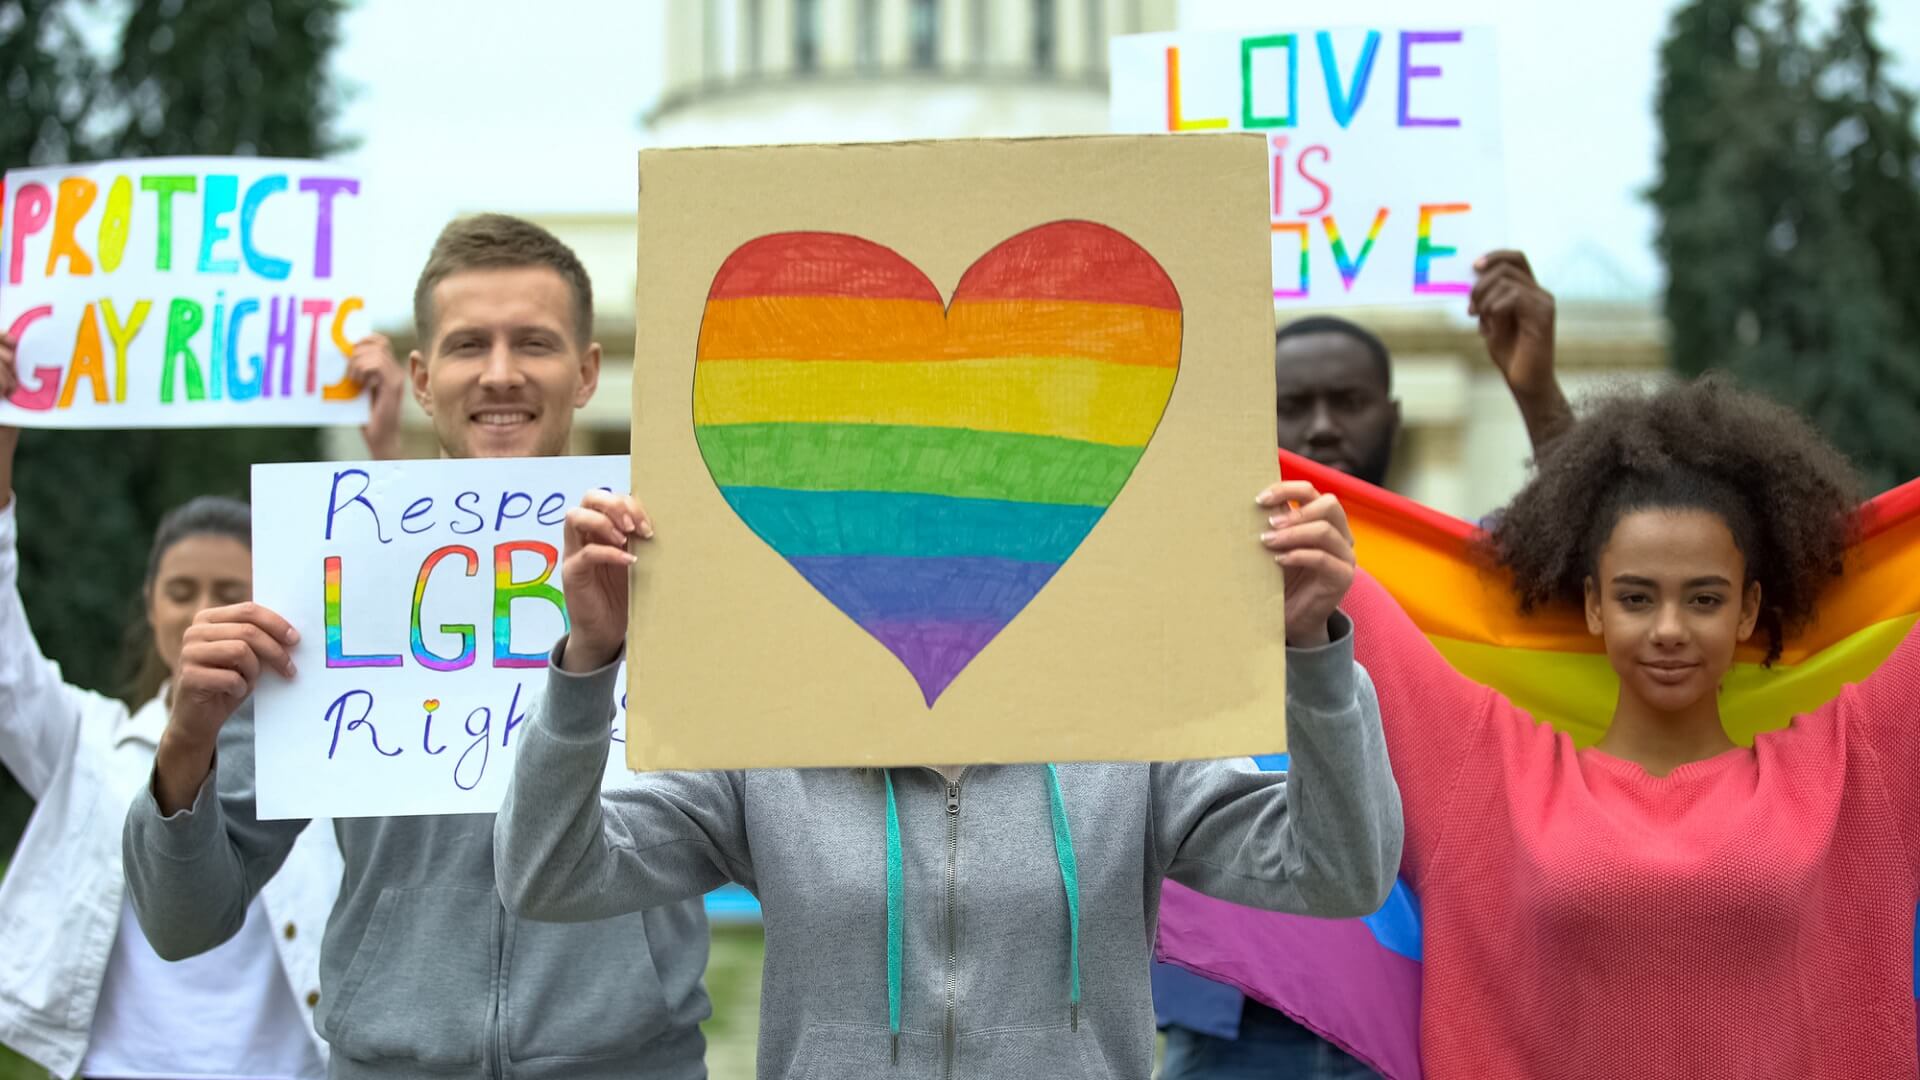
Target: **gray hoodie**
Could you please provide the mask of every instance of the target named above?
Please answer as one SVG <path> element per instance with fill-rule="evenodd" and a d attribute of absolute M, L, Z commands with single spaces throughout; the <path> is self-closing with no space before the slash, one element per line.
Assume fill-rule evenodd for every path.
<path fill-rule="evenodd" d="M 1155 1035 L 1148 974 L 1162 880 L 1168 877 L 1231 902 L 1312 915 L 1349 918 L 1374 912 L 1389 893 L 1401 855 L 1402 819 L 1371 683 L 1353 661 L 1351 623 L 1337 616 L 1335 642 L 1315 650 L 1290 650 L 1286 712 L 1292 772 L 1262 773 L 1249 761 L 1058 765 L 969 767 L 952 784 L 933 769 L 835 769 L 653 774 L 602 794 L 616 668 L 575 677 L 554 666 L 494 829 L 499 890 L 511 909 L 533 919 L 596 920 L 700 894 L 731 878 L 760 897 L 766 929 L 758 1076 L 812 1080 L 954 1077 L 978 1080 L 1148 1079 Z"/>
<path fill-rule="evenodd" d="M 702 982 L 709 938 L 700 894 L 685 892 L 671 905 L 584 925 L 562 926 L 523 921 L 506 912 L 495 893 L 491 814 L 462 816 L 342 819 L 333 823 L 346 864 L 342 884 L 322 945 L 317 1028 L 331 1046 L 330 1076 L 338 1080 L 450 1077 L 508 1080 L 701 1080 L 706 1076 L 700 1023 L 711 1013 Z M 133 801 L 122 838 L 128 890 L 144 932 L 158 953 L 169 960 L 205 952 L 237 932 L 253 897 L 278 869 L 307 820 L 260 821 L 254 815 L 253 710 L 250 701 L 225 725 L 220 737 L 217 768 L 188 810 L 163 818 L 148 786 Z"/>

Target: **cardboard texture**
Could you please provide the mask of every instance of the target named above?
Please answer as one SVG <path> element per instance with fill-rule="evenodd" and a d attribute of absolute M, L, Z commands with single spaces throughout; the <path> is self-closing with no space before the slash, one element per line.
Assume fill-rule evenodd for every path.
<path fill-rule="evenodd" d="M 628 765 L 641 770 L 1205 758 L 1284 750 L 1284 632 L 1281 575 L 1256 539 L 1266 520 L 1252 498 L 1274 478 L 1272 336 L 1265 139 L 1234 134 L 1205 140 L 1157 136 L 642 151 L 632 487 L 659 526 L 655 540 L 638 546 L 629 638 Z"/>

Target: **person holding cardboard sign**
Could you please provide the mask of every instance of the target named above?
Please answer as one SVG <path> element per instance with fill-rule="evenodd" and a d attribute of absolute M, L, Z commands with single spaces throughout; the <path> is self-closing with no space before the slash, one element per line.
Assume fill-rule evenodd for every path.
<path fill-rule="evenodd" d="M 338 1080 L 435 1075 L 508 1075 L 526 1080 L 610 1080 L 638 1075 L 673 1080 L 704 1079 L 706 921 L 699 897 L 614 919 L 572 926 L 541 925 L 514 917 L 495 894 L 491 820 L 478 815 L 342 819 L 333 822 L 347 865 L 320 959 L 320 1029 L 331 1045 L 330 1074 Z M 308 821 L 259 819 L 255 796 L 252 691 L 263 669 L 296 679 L 291 653 L 299 637 L 283 617 L 256 604 L 239 604 L 202 613 L 187 633 L 177 694 L 150 780 L 128 810 L 125 839 L 129 884 L 141 925 L 162 956 L 186 956 L 205 951 L 233 932 L 236 910 L 273 875 Z M 451 223 L 441 235 L 415 289 L 415 313 L 421 347 L 410 359 L 414 397 L 431 418 L 445 456 L 494 458 L 564 454 L 575 413 L 596 390 L 601 348 L 592 341 L 591 284 L 575 253 L 539 226 L 501 215 L 483 215 Z"/>
<path fill-rule="evenodd" d="M 1199 762 L 652 773 L 619 790 L 600 791 L 615 683 L 627 631 L 630 543 L 651 539 L 655 527 L 634 498 L 591 492 L 568 517 L 563 575 L 573 629 L 555 648 L 546 697 L 532 719 L 494 833 L 500 893 L 522 916 L 558 920 L 599 919 L 696 896 L 731 879 L 760 897 L 768 936 L 758 1072 L 762 1078 L 884 1075 L 1001 1078 L 1148 1077 L 1153 1062 L 1147 969 L 1159 890 L 1168 877 L 1243 904 L 1331 917 L 1366 914 L 1384 899 L 1400 855 L 1400 812 L 1366 673 L 1352 662 L 1353 624 L 1336 610 L 1353 575 L 1354 556 L 1341 505 L 1303 482 L 1280 482 L 1259 495 L 1261 539 L 1285 574 L 1288 678 L 1284 713 L 1295 761 L 1291 773 L 1261 773 L 1249 763 Z"/>

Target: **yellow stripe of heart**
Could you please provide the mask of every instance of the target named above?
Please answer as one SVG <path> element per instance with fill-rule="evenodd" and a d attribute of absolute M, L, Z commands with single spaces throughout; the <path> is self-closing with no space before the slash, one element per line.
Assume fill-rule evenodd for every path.
<path fill-rule="evenodd" d="M 999 359 L 889 362 L 761 360 L 749 362 L 702 362 L 695 368 L 694 421 L 700 425 L 768 423 L 858 423 L 950 428 L 1059 437 L 1118 446 L 1144 446 L 1150 439 L 1170 396 L 1176 371 L 1169 367 L 1122 364 L 1081 358 L 1013 357 Z"/>

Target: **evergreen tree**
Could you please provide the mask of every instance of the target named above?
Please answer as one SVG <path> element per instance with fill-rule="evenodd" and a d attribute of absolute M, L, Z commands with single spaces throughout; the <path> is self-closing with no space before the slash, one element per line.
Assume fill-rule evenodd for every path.
<path fill-rule="evenodd" d="M 95 18 L 116 10 L 73 0 L 5 0 L 0 6 L 0 70 L 7 70 L 9 109 L 0 110 L 0 160 L 14 167 L 94 158 L 175 154 L 320 156 L 336 148 L 327 128 L 337 108 L 326 70 L 343 4 L 334 0 L 135 0 L 126 10 L 115 57 L 92 57 L 74 23 L 82 11 Z M 123 641 L 129 624 L 141 618 L 139 591 L 155 526 L 166 511 L 199 493 L 247 496 L 249 466 L 256 462 L 311 460 L 319 455 L 319 434 L 312 429 L 214 430 L 186 431 L 23 431 L 16 464 L 22 594 L 42 650 L 60 662 L 68 681 L 113 695 L 124 691 Z M 0 852 L 11 850 L 21 823 L 18 789 L 0 772 Z"/>
<path fill-rule="evenodd" d="M 0 4 L 0 72 L 4 72 L 6 108 L 0 110 L 0 166 L 68 160 L 90 156 L 81 134 L 82 125 L 98 99 L 98 64 L 87 52 L 75 20 L 75 5 L 65 0 L 10 0 Z"/>
<path fill-rule="evenodd" d="M 1849 0 L 1825 41 L 1812 44 L 1797 0 L 1694 0 L 1676 12 L 1663 52 L 1657 114 L 1662 128 L 1661 176 L 1651 195 L 1660 217 L 1658 243 L 1669 270 L 1666 303 L 1675 366 L 1684 374 L 1720 367 L 1807 414 L 1854 461 L 1873 490 L 1920 476 L 1920 256 L 1912 239 L 1920 228 L 1920 158 L 1915 149 L 1912 97 L 1886 81 L 1883 53 L 1871 35 L 1871 0 Z"/>
<path fill-rule="evenodd" d="M 1920 341 L 1920 180 L 1920 134 L 1916 134 L 1916 99 L 1914 93 L 1891 83 L 1886 74 L 1887 56 L 1872 35 L 1873 6 L 1865 0 L 1847 0 L 1825 48 L 1826 81 L 1831 91 L 1826 122 L 1830 148 L 1840 157 L 1839 198 L 1870 251 L 1882 279 L 1895 285 L 1889 296 L 1904 341 Z"/>

